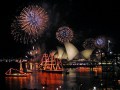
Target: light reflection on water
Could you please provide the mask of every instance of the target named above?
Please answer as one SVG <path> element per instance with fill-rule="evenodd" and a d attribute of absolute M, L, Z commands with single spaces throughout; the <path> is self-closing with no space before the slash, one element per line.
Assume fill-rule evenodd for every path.
<path fill-rule="evenodd" d="M 7 87 L 11 89 L 9 90 L 16 90 L 24 88 L 31 89 L 37 89 L 41 90 L 44 86 L 46 89 L 44 90 L 55 90 L 55 88 L 60 87 L 63 83 L 63 74 L 50 73 L 40 72 L 35 72 L 30 75 L 32 76 L 26 77 L 8 77 L 4 78 L 6 79 L 6 86 L 9 86 Z"/>
<path fill-rule="evenodd" d="M 43 90 L 74 90 L 72 89 L 76 87 L 79 88 L 79 87 L 76 86 L 84 85 L 86 86 L 89 85 L 90 85 L 91 81 L 91 77 L 89 72 L 80 72 L 78 68 L 77 72 L 75 69 L 69 69 L 69 74 L 60 74 L 54 73 L 38 72 L 34 72 L 28 77 L 6 77 L 5 79 L 6 83 L 5 81 L 6 86 L 10 89 L 8 90 L 19 90 L 24 88 L 24 89 L 26 88 L 32 90 L 30 89 Z M 84 88 L 83 90 L 85 90 Z"/>

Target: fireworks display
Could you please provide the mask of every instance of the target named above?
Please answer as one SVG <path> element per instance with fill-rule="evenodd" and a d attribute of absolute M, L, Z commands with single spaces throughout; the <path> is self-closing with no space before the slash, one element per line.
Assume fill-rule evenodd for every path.
<path fill-rule="evenodd" d="M 37 59 L 41 54 L 41 52 L 40 47 L 36 46 L 32 46 L 32 50 L 31 48 L 27 53 L 27 56 L 30 57 L 35 58 L 33 59 Z"/>
<path fill-rule="evenodd" d="M 106 45 L 106 39 L 103 37 L 99 37 L 97 38 L 96 38 L 95 42 L 95 46 L 98 48 L 104 48 Z"/>
<path fill-rule="evenodd" d="M 11 34 L 13 35 L 14 39 L 15 40 L 21 43 L 26 44 L 33 43 L 37 41 L 38 37 L 36 36 L 30 35 L 27 33 L 26 33 L 22 30 L 21 29 L 18 24 L 17 21 L 14 21 L 14 24 L 13 22 L 11 26 L 12 28 Z"/>
<path fill-rule="evenodd" d="M 36 5 L 37 6 L 32 5 L 31 6 L 25 7 L 21 12 L 19 16 L 17 16 L 15 22 L 13 22 L 11 26 L 12 26 L 12 33 L 14 36 L 14 38 L 17 42 L 19 39 L 21 43 L 22 42 L 25 44 L 30 42 L 31 43 L 32 43 L 38 39 L 38 37 L 42 35 L 45 30 L 47 26 L 48 20 L 48 16 L 46 11 L 42 8 Z"/>
<path fill-rule="evenodd" d="M 42 8 L 38 6 L 27 6 L 29 7 L 25 7 L 20 14 L 20 17 L 19 15 L 18 20 L 21 26 L 22 30 L 26 31 L 25 32 L 30 34 L 31 35 L 37 35 L 43 33 L 43 31 L 46 27 L 47 26 L 48 18 L 47 12 L 44 12 L 46 11 Z"/>
<path fill-rule="evenodd" d="M 60 27 L 56 33 L 56 37 L 60 42 L 65 43 L 63 42 L 68 42 L 72 41 L 73 37 L 73 33 L 72 29 L 66 26 L 62 26 L 64 27 Z"/>
<path fill-rule="evenodd" d="M 86 39 L 83 43 L 83 47 L 86 49 L 95 49 L 94 39 L 90 38 Z"/>

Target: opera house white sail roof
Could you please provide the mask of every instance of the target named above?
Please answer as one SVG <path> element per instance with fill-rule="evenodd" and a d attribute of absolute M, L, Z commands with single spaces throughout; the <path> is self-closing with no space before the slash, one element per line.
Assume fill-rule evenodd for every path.
<path fill-rule="evenodd" d="M 79 60 L 79 59 L 84 60 L 82 59 L 87 60 L 91 59 L 90 58 L 91 53 L 92 55 L 93 50 L 91 49 L 86 49 L 80 52 L 79 51 L 72 43 L 68 42 L 63 44 L 65 45 L 64 46 L 66 47 L 61 47 L 57 46 L 57 50 L 54 50 L 51 52 L 52 56 L 53 54 L 55 58 L 64 59 L 68 60 L 69 61 L 76 59 Z"/>

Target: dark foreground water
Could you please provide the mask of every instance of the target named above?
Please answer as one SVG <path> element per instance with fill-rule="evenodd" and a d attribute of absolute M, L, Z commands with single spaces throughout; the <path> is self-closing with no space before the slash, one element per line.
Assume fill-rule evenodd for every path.
<path fill-rule="evenodd" d="M 38 72 L 34 72 L 28 77 L 0 77 L 0 90 L 103 90 L 104 87 L 104 90 L 120 90 L 119 85 L 119 81 L 114 78 L 110 79 L 106 77 L 103 78 L 102 74 L 98 72 L 80 72 L 79 70 L 73 69 L 69 69 L 69 74 L 61 73 L 63 74 L 52 73 Z M 105 76 L 108 74 L 104 75 Z M 107 78 L 107 81 L 106 79 Z"/>

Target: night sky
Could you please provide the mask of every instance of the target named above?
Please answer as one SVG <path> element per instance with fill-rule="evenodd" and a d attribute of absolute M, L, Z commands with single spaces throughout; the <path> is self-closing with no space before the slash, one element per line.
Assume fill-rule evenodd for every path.
<path fill-rule="evenodd" d="M 0 7 L 1 14 L 0 21 L 1 22 L 0 29 L 1 29 L 0 36 L 0 58 L 9 58 L 24 57 L 26 51 L 32 46 L 31 44 L 27 45 L 17 42 L 13 40 L 13 36 L 11 34 L 11 29 L 10 27 L 13 20 L 20 10 L 27 5 L 32 4 L 38 4 L 45 8 L 50 18 L 49 24 L 47 29 L 44 35 L 39 39 L 39 43 L 41 47 L 42 45 L 40 44 L 45 44 L 45 47 L 48 51 L 56 48 L 56 46 L 61 46 L 62 44 L 58 42 L 58 41 L 55 37 L 55 33 L 59 27 L 64 25 L 68 26 L 72 28 L 75 34 L 75 38 L 73 42 L 79 50 L 82 50 L 83 49 L 82 44 L 85 39 L 90 38 L 96 38 L 97 36 L 101 36 L 101 35 L 109 38 L 112 39 L 113 45 L 113 50 L 116 52 L 120 52 L 120 7 L 119 3 L 114 1 L 115 2 L 109 1 L 109 2 L 94 0 L 68 0 L 10 0 L 8 1 L 4 0 L 6 1 L 0 3 L 1 4 Z"/>

